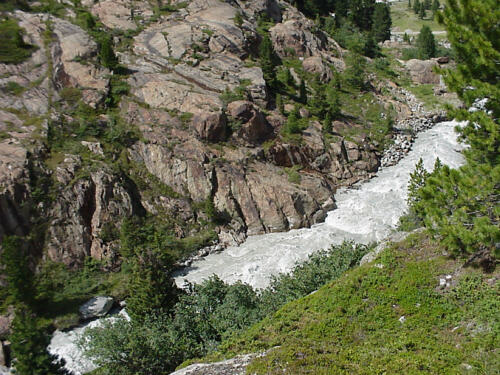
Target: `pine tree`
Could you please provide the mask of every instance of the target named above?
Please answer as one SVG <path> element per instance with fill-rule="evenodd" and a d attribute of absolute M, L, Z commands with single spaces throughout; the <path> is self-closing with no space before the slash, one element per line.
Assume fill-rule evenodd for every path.
<path fill-rule="evenodd" d="M 420 7 L 418 15 L 420 19 L 424 19 L 426 16 L 426 12 L 424 4 L 421 4 Z"/>
<path fill-rule="evenodd" d="M 2 253 L 0 259 L 0 263 L 4 268 L 3 272 L 6 278 L 7 284 L 7 289 L 9 294 L 13 299 L 13 303 L 22 302 L 28 304 L 32 304 L 34 296 L 33 293 L 34 289 L 33 284 L 33 273 L 30 269 L 28 263 L 29 258 L 21 238 L 14 236 L 5 236 L 2 242 Z"/>
<path fill-rule="evenodd" d="M 500 200 L 499 195 L 500 185 L 500 88 L 498 84 L 500 53 L 500 28 L 498 28 L 498 0 L 457 0 L 449 2 L 442 12 L 437 13 L 438 21 L 446 27 L 448 37 L 456 54 L 458 63 L 455 70 L 444 69 L 440 71 L 448 87 L 456 92 L 466 107 L 449 110 L 449 114 L 459 120 L 466 121 L 466 125 L 459 130 L 462 139 L 471 146 L 464 152 L 467 164 L 456 171 L 444 166 L 440 168 L 428 179 L 426 184 L 419 192 L 418 210 L 423 218 L 426 226 L 449 250 L 459 255 L 473 254 L 472 259 L 481 259 L 482 265 L 496 265 L 492 257 L 500 258 Z M 472 111 L 468 110 L 475 102 L 487 98 L 483 109 Z"/>
<path fill-rule="evenodd" d="M 440 5 L 439 0 L 433 0 L 432 4 L 431 9 L 433 13 L 434 16 L 439 9 Z"/>
<path fill-rule="evenodd" d="M 276 86 L 276 68 L 279 60 L 274 51 L 270 38 L 266 34 L 263 38 L 260 44 L 259 52 L 261 67 L 265 81 L 269 88 L 274 89 Z"/>
<path fill-rule="evenodd" d="M 436 52 L 436 48 L 435 39 L 430 28 L 425 24 L 421 29 L 419 34 L 417 38 L 416 45 L 418 50 L 419 58 L 422 59 L 428 59 L 434 57 Z"/>
<path fill-rule="evenodd" d="M 389 5 L 384 3 L 376 3 L 373 18 L 372 32 L 377 42 L 382 42 L 390 39 L 391 33 L 392 20 L 391 19 Z"/>
<path fill-rule="evenodd" d="M 418 14 L 419 13 L 421 5 L 420 0 L 416 0 L 414 1 L 413 10 L 415 14 Z"/>
<path fill-rule="evenodd" d="M 418 192 L 425 184 L 430 174 L 425 168 L 422 160 L 424 159 L 420 158 L 415 167 L 414 171 L 410 175 L 410 179 L 408 185 L 408 196 L 407 201 L 409 207 L 414 207 L 419 200 Z"/>
<path fill-rule="evenodd" d="M 132 318 L 136 320 L 141 320 L 146 316 L 155 313 L 168 311 L 175 303 L 177 299 L 177 290 L 169 271 L 169 267 L 156 254 L 146 254 L 140 259 L 134 262 L 132 275 L 130 279 L 129 288 L 130 297 L 127 300 L 127 311 Z"/>
<path fill-rule="evenodd" d="M 378 45 L 372 32 L 368 33 L 366 41 L 363 50 L 363 54 L 368 57 L 373 58 L 377 57 L 379 55 L 380 49 Z"/>
<path fill-rule="evenodd" d="M 40 325 L 40 320 L 27 304 L 19 304 L 16 309 L 15 316 L 12 325 L 12 333 L 9 338 L 11 342 L 12 357 L 15 358 L 14 363 L 16 374 L 23 375 L 46 375 L 69 374 L 61 368 L 59 364 L 53 363 L 55 359 L 47 351 L 47 347 L 50 341 L 50 337 Z"/>
<path fill-rule="evenodd" d="M 431 0 L 424 0 L 423 4 L 425 9 L 428 10 L 432 9 L 431 8 L 431 4 L 432 4 Z"/>
<path fill-rule="evenodd" d="M 101 65 L 112 70 L 116 68 L 118 64 L 118 60 L 113 50 L 112 41 L 111 37 L 107 36 L 102 38 L 100 42 L 100 47 L 99 56 Z"/>
<path fill-rule="evenodd" d="M 307 91 L 304 78 L 303 80 L 302 78 L 299 88 L 299 101 L 304 104 L 307 104 Z"/>

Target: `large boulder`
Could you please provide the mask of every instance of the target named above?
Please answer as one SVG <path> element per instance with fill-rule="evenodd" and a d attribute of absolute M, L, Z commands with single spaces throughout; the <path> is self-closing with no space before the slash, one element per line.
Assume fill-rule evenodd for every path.
<path fill-rule="evenodd" d="M 104 316 L 107 314 L 113 305 L 114 301 L 112 297 L 99 296 L 92 298 L 81 306 L 80 305 L 79 311 L 81 318 L 85 320 L 92 319 Z"/>
<path fill-rule="evenodd" d="M 319 75 L 321 80 L 325 82 L 329 81 L 332 77 L 332 73 L 330 68 L 324 63 L 321 57 L 317 56 L 312 56 L 303 60 L 302 64 L 305 71 L 311 73 Z"/>
<path fill-rule="evenodd" d="M 439 65 L 435 60 L 425 60 L 411 59 L 406 62 L 405 65 L 408 70 L 412 79 L 414 83 L 421 84 L 439 84 L 440 80 L 440 76 L 434 72 L 434 68 Z"/>
<path fill-rule="evenodd" d="M 226 116 L 220 112 L 215 113 L 205 113 L 194 116 L 192 123 L 195 130 L 199 138 L 205 140 L 213 142 L 217 142 L 225 140 L 227 133 L 227 123 Z"/>
<path fill-rule="evenodd" d="M 253 143 L 264 140 L 270 136 L 273 132 L 273 128 L 267 121 L 263 113 L 254 105 L 250 102 L 246 101 L 236 101 L 229 104 L 227 109 L 230 115 L 233 119 L 235 121 L 241 122 L 242 125 L 237 135 L 247 141 Z"/>

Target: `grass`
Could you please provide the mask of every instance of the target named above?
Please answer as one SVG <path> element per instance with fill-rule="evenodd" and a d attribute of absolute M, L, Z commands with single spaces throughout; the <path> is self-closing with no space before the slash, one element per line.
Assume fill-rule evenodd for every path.
<path fill-rule="evenodd" d="M 404 31 L 410 29 L 413 31 L 418 31 L 425 25 L 429 26 L 432 31 L 444 31 L 444 27 L 440 25 L 433 19 L 431 10 L 426 11 L 427 15 L 424 19 L 419 19 L 417 14 L 414 13 L 412 9 L 408 9 L 408 1 L 399 1 L 391 3 L 391 7 L 392 29 L 397 28 L 401 32 L 406 32 Z"/>
<path fill-rule="evenodd" d="M 453 374 L 491 374 L 500 372 L 499 344 L 500 322 L 498 312 L 500 307 L 499 284 L 485 281 L 499 275 L 486 275 L 477 270 L 462 268 L 462 263 L 442 256 L 442 250 L 428 239 L 424 233 L 411 235 L 407 240 L 384 251 L 374 263 L 362 266 L 347 273 L 338 280 L 326 285 L 317 292 L 288 304 L 271 317 L 264 320 L 242 334 L 223 343 L 219 353 L 208 359 L 214 360 L 238 354 L 272 349 L 264 357 L 254 360 L 247 369 L 247 373 L 266 374 Z M 438 289 L 439 278 L 447 274 L 453 275 L 452 287 Z"/>
<path fill-rule="evenodd" d="M 7 18 L 0 21 L 0 63 L 11 64 L 18 64 L 23 62 L 29 58 L 36 47 L 28 44 L 23 41 L 23 35 L 25 32 L 18 24 L 16 20 Z"/>

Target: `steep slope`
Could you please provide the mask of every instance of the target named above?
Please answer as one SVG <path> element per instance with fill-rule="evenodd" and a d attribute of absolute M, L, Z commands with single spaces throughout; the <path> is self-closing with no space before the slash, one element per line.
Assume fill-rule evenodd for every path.
<path fill-rule="evenodd" d="M 499 307 L 499 273 L 486 274 L 444 256 L 442 248 L 430 241 L 425 233 L 413 234 L 404 241 L 390 246 L 374 261 L 349 272 L 339 280 L 327 285 L 309 296 L 288 304 L 273 316 L 256 325 L 243 334 L 222 343 L 218 357 L 230 357 L 237 353 L 262 353 L 247 366 L 247 373 L 268 374 L 288 373 L 299 374 L 311 373 L 318 374 L 344 373 L 371 374 L 383 372 L 413 374 L 469 373 L 492 374 L 499 371 L 498 352 L 500 328 L 497 311 Z M 210 366 L 196 371 L 194 365 L 173 374 L 193 374 L 209 373 Z M 234 369 L 226 373 L 235 374 L 242 370 Z"/>

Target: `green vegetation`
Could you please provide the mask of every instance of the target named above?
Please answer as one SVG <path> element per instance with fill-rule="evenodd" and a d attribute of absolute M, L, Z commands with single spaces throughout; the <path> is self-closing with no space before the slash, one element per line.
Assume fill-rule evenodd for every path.
<path fill-rule="evenodd" d="M 500 307 L 498 280 L 492 285 L 485 280 L 492 277 L 470 269 L 461 268 L 461 263 L 442 257 L 440 248 L 428 240 L 424 234 L 410 236 L 407 240 L 384 251 L 375 262 L 355 269 L 311 295 L 292 302 L 242 334 L 223 342 L 219 353 L 210 358 L 230 357 L 237 353 L 260 351 L 273 348 L 269 353 L 253 362 L 247 370 L 251 374 L 281 374 L 285 372 L 296 374 L 346 374 L 403 373 L 408 374 L 431 373 L 461 373 L 463 364 L 471 365 L 472 373 L 494 374 L 500 367 L 496 350 L 499 344 L 500 322 L 497 312 Z M 449 273 L 453 275 L 453 286 L 442 291 L 436 289 L 440 277 Z"/>
<path fill-rule="evenodd" d="M 415 211 L 432 233 L 451 251 L 457 255 L 479 258 L 479 262 L 486 268 L 493 267 L 500 254 L 497 244 L 500 240 L 500 213 L 498 195 L 500 187 L 500 127 L 498 121 L 500 114 L 500 91 L 498 85 L 498 66 L 492 62 L 500 58 L 499 31 L 488 19 L 498 13 L 495 1 L 462 0 L 457 3 L 453 2 L 439 15 L 439 19 L 447 28 L 448 34 L 459 59 L 457 70 L 442 70 L 443 77 L 448 86 L 465 102 L 465 108 L 470 108 L 476 101 L 488 98 L 483 109 L 471 112 L 466 109 L 450 109 L 450 113 L 459 120 L 467 120 L 468 124 L 458 130 L 461 137 L 471 147 L 464 152 L 467 164 L 456 171 L 444 166 L 426 180 L 426 184 L 418 192 L 419 200 L 414 206 Z M 469 7 L 477 7 L 477 12 L 467 15 Z"/>
<path fill-rule="evenodd" d="M 443 32 L 445 28 L 435 21 L 432 13 L 428 13 L 425 19 L 420 19 L 416 13 L 412 9 L 408 9 L 406 2 L 392 2 L 391 5 L 391 9 L 392 27 L 397 29 L 401 32 L 408 30 L 416 31 L 421 29 L 425 25 L 429 27 L 432 31 L 436 31 Z M 412 1 L 412 5 L 414 4 L 413 0 Z"/>
<path fill-rule="evenodd" d="M 431 30 L 428 26 L 424 25 L 421 30 L 417 38 L 416 45 L 418 50 L 418 54 L 420 59 L 428 59 L 432 57 L 435 57 L 436 53 L 436 45 L 434 37 Z"/>
<path fill-rule="evenodd" d="M 18 26 L 17 20 L 10 18 L 5 18 L 0 21 L 0 63 L 11 64 L 18 64 L 23 62 L 28 59 L 36 48 L 36 47 L 28 44 L 24 42 L 23 37 L 25 30 Z"/>
<path fill-rule="evenodd" d="M 275 312 L 278 308 L 289 301 L 309 294 L 328 281 L 338 278 L 341 274 L 358 263 L 361 258 L 368 250 L 367 246 L 346 243 L 310 256 L 309 260 L 299 265 L 289 274 L 279 275 L 273 278 L 269 287 L 261 291 L 256 291 L 246 284 L 238 283 L 229 286 L 215 276 L 198 285 L 189 285 L 186 291 L 178 296 L 178 301 L 169 313 L 156 312 L 128 322 L 124 319 L 115 324 L 109 324 L 102 328 L 88 329 L 81 343 L 89 355 L 95 358 L 102 367 L 99 371 L 104 374 L 115 375 L 136 374 L 138 370 L 142 374 L 161 374 L 173 369 L 184 360 L 204 355 L 215 350 L 221 341 Z"/>

